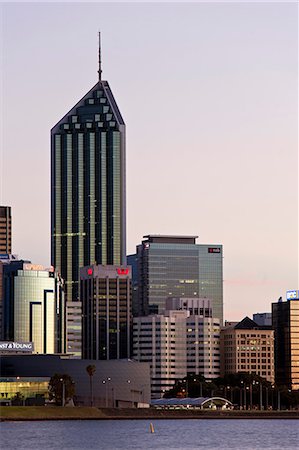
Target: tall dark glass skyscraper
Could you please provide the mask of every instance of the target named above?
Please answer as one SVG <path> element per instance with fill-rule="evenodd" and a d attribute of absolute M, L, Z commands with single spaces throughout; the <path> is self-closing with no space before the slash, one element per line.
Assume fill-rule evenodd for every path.
<path fill-rule="evenodd" d="M 124 264 L 126 260 L 126 237 L 125 180 L 125 124 L 107 81 L 101 80 L 101 55 L 99 46 L 99 79 L 92 89 L 51 129 L 51 263 L 66 281 L 66 301 L 79 301 L 79 267 L 96 264 Z"/>
<path fill-rule="evenodd" d="M 196 244 L 196 236 L 147 235 L 143 241 L 136 248 L 136 254 L 128 256 L 127 261 L 132 268 L 133 294 L 133 313 L 136 317 L 151 314 L 163 314 L 165 309 L 165 302 L 168 297 L 191 298 L 208 298 L 212 300 L 213 317 L 218 318 L 223 322 L 223 252 L 222 245 L 204 244 Z"/>

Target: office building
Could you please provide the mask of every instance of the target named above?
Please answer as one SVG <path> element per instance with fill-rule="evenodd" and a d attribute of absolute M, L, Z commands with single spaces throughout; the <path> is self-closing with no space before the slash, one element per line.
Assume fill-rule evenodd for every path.
<path fill-rule="evenodd" d="M 299 290 L 287 291 L 287 301 L 282 301 L 282 297 L 276 303 L 272 303 L 272 324 L 275 334 L 275 380 L 278 385 L 288 386 L 289 389 L 295 390 L 299 389 Z"/>
<path fill-rule="evenodd" d="M 236 324 L 229 324 L 221 330 L 220 346 L 221 356 L 221 376 L 232 373 L 249 373 L 256 374 L 264 378 L 269 382 L 274 383 L 274 332 L 271 327 L 261 326 L 246 316 L 243 320 Z"/>
<path fill-rule="evenodd" d="M 133 318 L 133 358 L 138 361 L 151 363 L 151 381 L 152 397 L 159 397 L 163 396 L 164 391 L 170 389 L 174 384 L 176 380 L 184 378 L 188 374 L 202 374 L 209 380 L 220 376 L 220 320 L 212 317 L 211 302 L 206 299 L 169 298 L 167 302 L 166 310 L 164 314 L 137 317 Z"/>
<path fill-rule="evenodd" d="M 11 262 L 2 266 L 3 301 L 2 328 L 2 336 L 4 341 L 10 341 L 22 343 L 32 342 L 35 353 L 65 353 L 66 349 L 65 340 L 65 308 L 63 288 L 63 282 L 59 275 L 52 269 L 46 269 L 42 266 L 32 264 L 21 260 Z"/>
<path fill-rule="evenodd" d="M 253 321 L 262 326 L 272 326 L 272 314 L 267 312 L 265 313 L 257 313 L 253 314 Z"/>
<path fill-rule="evenodd" d="M 51 177 L 52 263 L 65 280 L 66 286 L 67 300 L 78 300 L 79 268 L 87 265 L 100 264 L 122 264 L 126 259 L 125 242 L 125 125 L 108 83 L 101 79 L 101 65 L 99 71 L 99 79 L 89 92 L 51 129 Z"/>
<path fill-rule="evenodd" d="M 17 255 L 5 254 L 0 254 L 0 340 L 3 339 L 3 312 L 2 314 L 3 308 L 3 298 L 4 294 L 3 287 L 3 268 L 4 266 L 9 264 L 14 261 L 19 261 L 19 259 Z M 23 261 L 29 263 L 31 262 L 29 261 Z"/>
<path fill-rule="evenodd" d="M 82 301 L 66 301 L 66 338 L 67 344 L 66 351 L 71 354 L 75 358 L 81 358 L 82 354 Z"/>
<path fill-rule="evenodd" d="M 163 314 L 165 309 L 165 301 L 167 297 L 171 297 L 208 298 L 212 300 L 214 316 L 223 321 L 223 294 L 222 245 L 195 244 L 197 236 L 148 235 L 136 248 L 136 254 L 128 256 L 127 263 L 133 267 L 133 316 L 140 316 L 150 314 Z"/>
<path fill-rule="evenodd" d="M 112 266 L 95 265 L 85 267 L 80 269 L 80 295 L 82 303 L 82 357 L 86 359 L 118 359 L 130 357 L 130 337 L 131 315 L 131 271 L 130 267 L 122 266 Z"/>
<path fill-rule="evenodd" d="M 108 82 L 101 79 L 101 55 L 99 46 L 99 79 L 87 93 L 51 130 L 51 263 L 64 279 L 66 288 L 66 301 L 79 301 L 79 269 L 84 266 L 96 264 L 112 265 L 126 264 L 126 216 L 125 193 L 125 124 L 111 90 Z M 77 336 L 76 342 L 71 343 L 71 347 L 78 347 Z"/>
<path fill-rule="evenodd" d="M 74 359 L 69 355 L 35 355 L 16 354 L 1 356 L 0 377 L 2 377 L 1 392 L 7 394 L 6 399 L 10 401 L 17 391 L 24 395 L 25 404 L 33 404 L 29 402 L 35 394 L 43 394 L 48 398 L 48 384 L 51 377 L 55 374 L 68 374 L 75 383 L 75 393 L 74 402 L 75 406 L 91 406 L 91 396 L 90 385 L 86 368 L 89 364 L 95 366 L 93 397 L 93 405 L 97 407 L 114 407 L 125 408 L 148 407 L 150 402 L 150 373 L 148 364 L 129 360 L 119 360 L 101 361 Z"/>
<path fill-rule="evenodd" d="M 0 254 L 0 340 L 3 339 L 3 317 L 2 313 L 3 307 L 3 266 L 19 259 L 16 255 L 4 254 Z"/>
<path fill-rule="evenodd" d="M 166 310 L 184 310 L 189 311 L 190 315 L 200 315 L 198 316 L 209 318 L 213 317 L 212 306 L 212 300 L 205 298 L 201 299 L 195 298 L 186 298 L 170 297 L 166 299 Z"/>
<path fill-rule="evenodd" d="M 11 208 L 7 206 L 0 206 L 0 254 L 11 254 L 12 252 L 12 225 L 11 212 Z"/>

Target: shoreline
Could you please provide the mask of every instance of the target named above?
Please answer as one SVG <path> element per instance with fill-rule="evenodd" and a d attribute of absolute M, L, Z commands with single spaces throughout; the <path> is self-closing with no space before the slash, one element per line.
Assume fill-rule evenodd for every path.
<path fill-rule="evenodd" d="M 299 419 L 299 410 L 289 411 L 237 411 L 239 410 L 225 411 L 221 410 L 217 411 L 193 410 L 157 410 L 149 408 L 143 409 L 120 409 L 87 407 L 45 407 L 23 406 L 19 407 L 9 406 L 2 406 L 0 409 L 0 422 L 11 421 L 27 421 L 72 420 L 171 420 L 210 419 L 208 420 L 234 419 L 238 419 L 242 420 L 247 419 L 290 419 L 294 420 Z"/>

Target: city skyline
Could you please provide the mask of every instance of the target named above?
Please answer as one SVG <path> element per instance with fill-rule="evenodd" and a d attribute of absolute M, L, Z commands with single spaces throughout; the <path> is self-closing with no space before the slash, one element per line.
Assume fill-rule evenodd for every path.
<path fill-rule="evenodd" d="M 198 243 L 222 244 L 224 255 L 224 315 L 226 319 L 240 319 L 255 312 L 270 311 L 271 304 L 288 289 L 298 288 L 298 263 L 297 172 L 297 98 L 297 17 L 295 4 L 209 4 L 177 5 L 37 4 L 2 5 L 3 24 L 3 76 L 2 127 L 4 133 L 0 175 L 0 204 L 12 206 L 13 236 L 13 252 L 35 263 L 50 265 L 50 154 L 49 135 L 51 126 L 78 101 L 97 78 L 97 30 L 101 28 L 103 53 L 103 79 L 108 79 L 122 111 L 127 128 L 127 254 L 133 253 L 142 236 L 150 233 L 167 234 L 199 235 Z M 65 14 L 72 19 L 67 27 L 63 18 Z M 56 20 L 55 35 L 52 30 L 52 20 Z M 33 220 L 38 210 L 38 220 Z M 23 188 L 14 189 L 20 183 Z"/>

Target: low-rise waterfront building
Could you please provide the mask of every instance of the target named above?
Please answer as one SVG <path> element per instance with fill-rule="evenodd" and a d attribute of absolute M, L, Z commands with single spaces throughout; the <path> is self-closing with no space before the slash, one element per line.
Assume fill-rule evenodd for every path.
<path fill-rule="evenodd" d="M 221 376 L 232 373 L 249 373 L 256 374 L 268 380 L 269 382 L 274 383 L 274 332 L 270 327 L 264 326 L 260 326 L 255 322 L 246 316 L 243 320 L 236 324 L 228 325 L 221 330 Z"/>
<path fill-rule="evenodd" d="M 99 407 L 137 407 L 148 406 L 150 402 L 150 375 L 149 364 L 134 361 L 126 359 L 105 361 L 77 359 L 72 358 L 68 355 L 22 355 L 2 356 L 0 376 L 0 398 L 9 400 L 18 392 L 24 395 L 24 401 L 28 392 L 32 396 L 36 389 L 40 389 L 36 393 L 47 395 L 45 391 L 46 385 L 54 374 L 68 374 L 75 383 L 75 391 L 74 404 L 78 406 L 90 406 L 92 401 L 93 405 Z M 93 380 L 92 399 L 91 394 L 89 376 L 86 369 L 89 365 L 93 365 L 95 369 Z"/>

